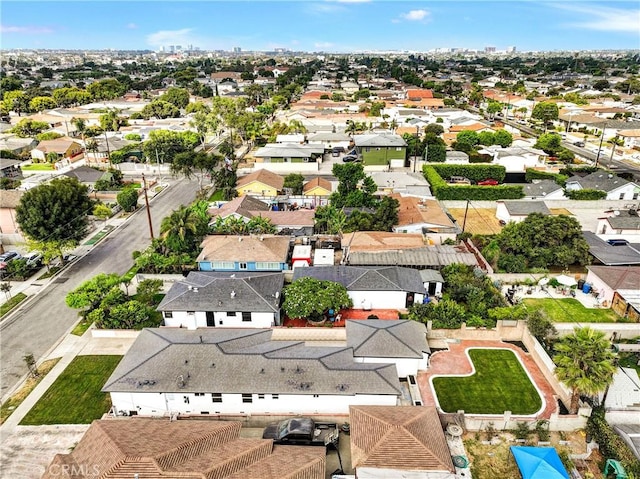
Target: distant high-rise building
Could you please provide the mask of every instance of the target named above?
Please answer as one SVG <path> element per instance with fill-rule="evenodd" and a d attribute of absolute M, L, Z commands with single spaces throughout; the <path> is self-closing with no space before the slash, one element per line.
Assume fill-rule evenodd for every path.
<path fill-rule="evenodd" d="M 486 46 L 484 50 L 486 54 L 487 53 L 495 53 L 496 51 L 496 47 L 492 46 Z"/>
<path fill-rule="evenodd" d="M 168 47 L 168 51 L 172 53 L 175 52 L 175 46 L 173 45 L 169 45 Z"/>
<path fill-rule="evenodd" d="M 193 45 L 191 44 L 190 43 L 187 47 L 187 51 L 193 51 Z"/>
<path fill-rule="evenodd" d="M 165 47 L 164 46 L 160 46 L 159 50 L 160 52 L 164 52 L 165 51 Z"/>
<path fill-rule="evenodd" d="M 182 50 L 182 46 L 180 45 L 176 45 L 175 49 L 177 50 L 175 51 L 180 51 Z"/>
<path fill-rule="evenodd" d="M 233 47 L 233 50 L 232 48 L 233 53 L 240 53 L 242 52 L 242 48 L 240 47 Z"/>
<path fill-rule="evenodd" d="M 515 53 L 516 51 L 516 47 L 514 46 L 508 46 L 506 50 L 509 53 Z"/>

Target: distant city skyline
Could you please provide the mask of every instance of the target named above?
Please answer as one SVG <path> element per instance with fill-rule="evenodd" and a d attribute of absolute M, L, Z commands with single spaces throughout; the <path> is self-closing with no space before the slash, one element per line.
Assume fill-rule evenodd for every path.
<path fill-rule="evenodd" d="M 277 1 L 199 1 L 195 2 L 159 1 L 128 2 L 123 0 L 105 1 L 24 1 L 4 0 L 0 38 L 2 49 L 84 49 L 155 50 L 172 45 L 191 46 L 204 50 L 271 51 L 277 49 L 314 52 L 321 51 L 341 53 L 363 51 L 427 51 L 439 48 L 457 48 L 477 50 L 493 47 L 499 52 L 513 46 L 522 51 L 640 49 L 640 8 L 637 1 L 534 1 L 394 1 L 360 0 Z"/>

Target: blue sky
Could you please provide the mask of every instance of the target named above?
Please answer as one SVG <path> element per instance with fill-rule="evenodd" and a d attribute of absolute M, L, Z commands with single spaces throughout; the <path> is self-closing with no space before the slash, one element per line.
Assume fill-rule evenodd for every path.
<path fill-rule="evenodd" d="M 158 49 L 161 45 L 192 44 L 203 49 L 219 49 L 268 50 L 279 47 L 295 50 L 343 52 L 367 50 L 404 50 L 423 51 L 444 46 L 478 49 L 494 45 L 499 51 L 514 45 L 520 50 L 640 49 L 640 1 L 523 0 L 517 1 L 390 1 L 368 0 L 226 1 L 73 1 L 69 2 L 55 1 L 3 0 L 0 33 L 1 48 L 130 49 Z"/>

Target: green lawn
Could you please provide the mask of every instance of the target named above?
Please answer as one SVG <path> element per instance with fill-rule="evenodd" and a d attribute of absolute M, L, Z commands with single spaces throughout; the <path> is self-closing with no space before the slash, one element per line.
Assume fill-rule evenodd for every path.
<path fill-rule="evenodd" d="M 23 301 L 28 297 L 24 293 L 20 292 L 10 298 L 4 303 L 0 307 L 0 318 L 7 314 L 16 307 Z"/>
<path fill-rule="evenodd" d="M 625 321 L 610 309 L 599 309 L 585 308 L 578 300 L 571 298 L 564 298 L 562 299 L 524 299 L 524 304 L 528 307 L 534 309 L 542 309 L 553 322 L 567 322 L 592 323 Z"/>
<path fill-rule="evenodd" d="M 470 414 L 502 414 L 506 411 L 510 411 L 514 414 L 534 414 L 541 408 L 542 402 L 537 390 L 530 380 L 514 352 L 506 349 L 472 349 L 468 351 L 475 368 L 475 374 L 467 377 L 437 377 L 433 379 L 433 384 L 440 406 L 445 412 L 454 413 L 461 409 Z"/>
<path fill-rule="evenodd" d="M 35 163 L 27 165 L 21 166 L 22 171 L 50 171 L 55 169 L 54 165 L 50 163 Z"/>
<path fill-rule="evenodd" d="M 109 395 L 100 391 L 106 381 L 122 358 L 122 356 L 104 356 L 79 356 L 75 358 L 50 387 L 21 422 L 20 425 L 73 424 L 87 424 L 100 417 L 109 410 L 111 404 Z"/>
<path fill-rule="evenodd" d="M 211 196 L 209 197 L 209 201 L 224 201 L 224 192 L 221 190 L 215 190 Z"/>

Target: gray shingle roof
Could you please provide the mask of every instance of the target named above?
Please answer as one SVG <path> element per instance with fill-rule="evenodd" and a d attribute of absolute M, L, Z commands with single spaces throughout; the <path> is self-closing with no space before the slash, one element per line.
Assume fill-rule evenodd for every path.
<path fill-rule="evenodd" d="M 515 216 L 525 216 L 534 213 L 540 213 L 544 215 L 550 215 L 551 213 L 543 201 L 503 201 L 505 206 L 510 215 Z"/>
<path fill-rule="evenodd" d="M 258 312 L 277 312 L 279 308 L 279 298 L 284 282 L 284 274 L 278 273 L 240 272 L 236 273 L 216 272 L 190 272 L 186 279 L 173 285 L 156 309 L 160 311 L 210 311 L 231 312 L 235 311 Z"/>
<path fill-rule="evenodd" d="M 435 270 L 430 269 L 420 270 L 421 278 L 423 282 L 437 282 L 444 283 L 444 280 L 440 272 Z"/>
<path fill-rule="evenodd" d="M 551 193 L 562 189 L 562 187 L 552 180 L 542 180 L 536 183 L 526 184 L 522 187 L 526 198 L 527 197 L 537 197 L 549 195 Z"/>
<path fill-rule="evenodd" d="M 294 280 L 304 277 L 311 277 L 321 280 L 333 281 L 342 284 L 348 291 L 403 291 L 419 293 L 424 293 L 424 287 L 419 272 L 413 269 L 394 266 L 373 268 L 350 266 L 316 266 L 318 267 L 298 268 L 294 269 Z"/>
<path fill-rule="evenodd" d="M 424 324 L 407 320 L 346 320 L 347 345 L 353 349 L 354 356 L 359 357 L 411 358 L 421 359 L 424 353 L 431 353 L 426 338 L 426 328 Z"/>
<path fill-rule="evenodd" d="M 94 183 L 101 179 L 105 174 L 105 172 L 92 168 L 88 166 L 81 166 L 68 172 L 64 173 L 64 175 L 72 178 L 76 178 L 79 182 L 84 183 Z"/>
<path fill-rule="evenodd" d="M 331 347 L 321 348 L 305 347 L 302 343 L 286 341 L 271 341 L 271 330 L 259 329 L 205 328 L 196 330 L 161 328 L 149 328 L 142 331 L 104 386 L 104 392 L 144 392 L 167 393 L 177 392 L 258 393 L 307 395 L 317 394 L 338 395 L 375 394 L 396 396 L 401 393 L 395 365 L 390 363 L 355 363 L 351 348 Z"/>
<path fill-rule="evenodd" d="M 601 170 L 599 170 L 584 177 L 574 176 L 570 178 L 566 181 L 566 184 L 576 183 L 579 184 L 582 189 L 594 189 L 609 192 L 617 189 L 629 183 L 630 182 L 615 175 L 610 174 Z"/>
<path fill-rule="evenodd" d="M 640 230 L 640 218 L 637 212 L 631 215 L 629 210 L 617 210 L 618 214 L 615 215 L 608 218 L 609 223 L 613 229 L 623 229 Z"/>

